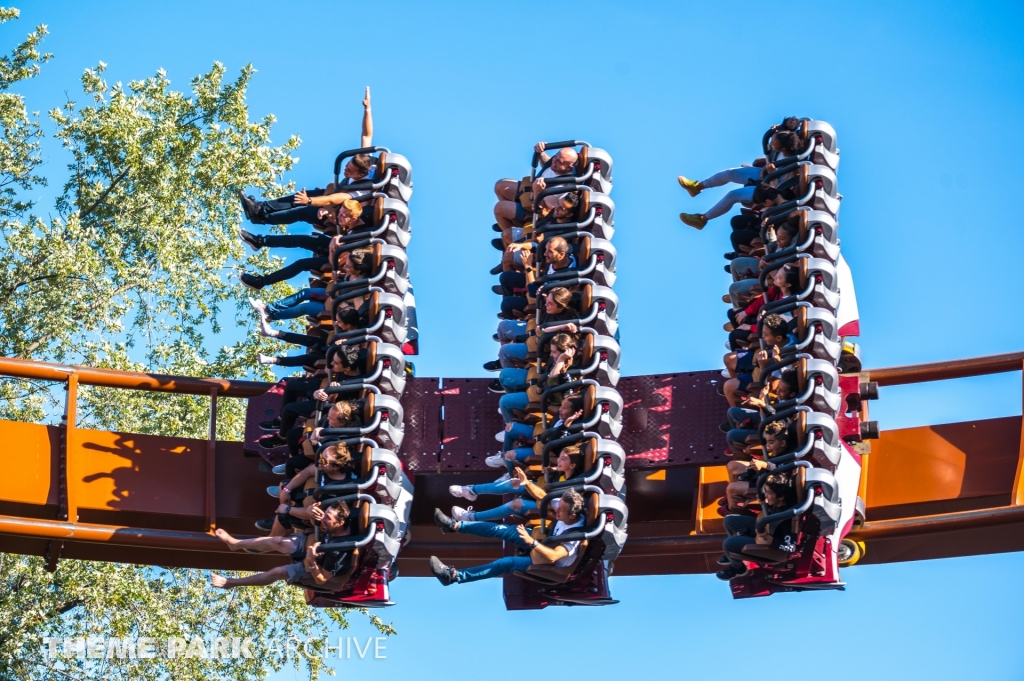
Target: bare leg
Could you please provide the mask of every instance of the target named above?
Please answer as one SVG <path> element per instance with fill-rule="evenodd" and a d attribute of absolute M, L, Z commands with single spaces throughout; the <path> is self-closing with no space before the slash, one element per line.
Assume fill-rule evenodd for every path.
<path fill-rule="evenodd" d="M 495 183 L 494 192 L 499 200 L 508 201 L 515 201 L 519 183 L 517 181 L 510 179 L 503 179 Z"/>
<path fill-rule="evenodd" d="M 741 474 L 747 470 L 748 465 L 744 463 L 736 461 L 729 461 L 726 465 L 729 481 L 731 483 L 736 482 L 737 476 Z"/>
<path fill-rule="evenodd" d="M 730 406 L 738 406 L 738 400 L 737 393 L 739 390 L 739 380 L 735 378 L 730 378 L 723 384 L 723 392 Z"/>
<path fill-rule="evenodd" d="M 296 549 L 291 535 L 287 536 L 272 536 L 243 539 L 236 539 L 219 527 L 215 531 L 215 535 L 227 544 L 232 551 L 250 549 L 265 553 L 275 552 L 286 554 L 291 553 Z"/>
<path fill-rule="evenodd" d="M 227 578 L 221 575 L 215 573 L 211 573 L 211 582 L 212 586 L 223 589 L 227 589 L 245 586 L 265 586 L 287 578 L 286 568 L 282 565 L 271 570 L 246 577 L 240 578 Z"/>
<path fill-rule="evenodd" d="M 494 210 L 495 219 L 500 227 L 504 232 L 514 226 L 515 217 L 518 204 L 514 201 L 499 200 L 495 205 Z"/>
<path fill-rule="evenodd" d="M 276 516 L 269 536 L 273 538 L 286 536 L 290 531 L 282 525 Z"/>
<path fill-rule="evenodd" d="M 723 360 L 725 367 L 728 371 L 731 377 L 736 377 L 736 371 L 737 357 L 736 353 L 729 353 L 724 356 Z"/>

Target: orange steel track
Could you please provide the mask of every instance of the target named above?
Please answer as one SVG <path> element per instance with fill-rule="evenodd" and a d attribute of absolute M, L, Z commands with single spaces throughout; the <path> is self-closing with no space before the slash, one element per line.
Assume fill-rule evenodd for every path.
<path fill-rule="evenodd" d="M 257 459 L 246 456 L 241 443 L 215 440 L 217 398 L 248 398 L 265 393 L 268 383 L 143 374 L 0 358 L 0 376 L 64 382 L 67 388 L 66 412 L 59 426 L 0 421 L 9 484 L 0 489 L 0 552 L 46 556 L 51 570 L 61 558 L 214 569 L 262 570 L 287 562 L 287 558 L 231 553 L 209 533 L 216 526 L 241 535 L 251 534 L 252 522 L 268 514 L 273 503 L 262 489 L 278 482 L 277 477 L 260 471 Z M 849 536 L 866 544 L 865 564 L 1024 550 L 1024 442 L 1021 416 L 994 419 L 884 431 L 865 456 L 860 495 L 867 505 L 867 522 Z M 721 519 L 714 511 L 725 484 L 724 466 L 629 470 L 630 539 L 614 567 L 617 575 L 696 573 L 713 571 L 723 538 Z M 210 436 L 204 440 L 89 430 L 76 426 L 77 386 L 81 385 L 211 396 Z M 425 575 L 430 554 L 459 566 L 500 557 L 500 545 L 457 535 L 441 535 L 429 519 L 433 506 L 452 502 L 446 490 L 458 475 L 418 473 L 412 521 L 412 540 L 398 558 L 402 576 Z M 867 371 L 861 375 L 882 387 L 1022 370 L 1024 352 L 1003 355 Z"/>

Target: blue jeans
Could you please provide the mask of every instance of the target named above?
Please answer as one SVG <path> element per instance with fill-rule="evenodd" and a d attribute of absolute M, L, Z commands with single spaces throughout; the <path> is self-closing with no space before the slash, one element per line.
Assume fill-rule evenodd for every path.
<path fill-rule="evenodd" d="M 315 316 L 326 309 L 324 302 L 311 300 L 314 295 L 324 295 L 327 290 L 323 288 L 306 288 L 299 290 L 294 294 L 266 306 L 269 321 L 292 319 L 306 315 Z"/>
<path fill-rule="evenodd" d="M 513 360 L 526 361 L 529 350 L 527 344 L 523 343 L 506 343 L 500 347 L 498 357 L 500 364 L 504 368 L 513 366 Z"/>
<path fill-rule="evenodd" d="M 502 320 L 498 322 L 497 335 L 501 341 L 514 341 L 517 337 L 525 335 L 527 330 L 527 321 L 509 320 Z"/>
<path fill-rule="evenodd" d="M 513 502 L 509 502 L 493 509 L 474 512 L 475 521 L 488 521 L 493 522 L 498 521 L 510 515 L 515 515 L 520 516 L 525 515 L 526 511 L 536 509 L 537 505 L 535 501 L 525 498 L 520 500 L 522 505 L 518 511 L 513 508 Z"/>
<path fill-rule="evenodd" d="M 752 181 L 756 183 L 761 177 L 762 168 L 758 167 L 747 166 L 728 169 L 715 174 L 700 183 L 706 188 L 717 187 L 730 183 L 734 183 L 744 185 Z"/>
<path fill-rule="evenodd" d="M 477 521 L 459 521 L 457 532 L 461 534 L 468 534 L 488 538 L 497 538 L 513 544 L 524 551 L 530 548 L 527 542 L 518 535 L 517 526 Z"/>
<path fill-rule="evenodd" d="M 507 556 L 490 563 L 457 570 L 456 582 L 461 583 L 466 583 L 491 578 L 518 571 L 524 571 L 530 567 L 532 560 L 529 556 Z"/>
<path fill-rule="evenodd" d="M 526 408 L 530 401 L 528 394 L 525 392 L 512 392 L 502 396 L 499 401 L 499 409 L 501 412 L 503 420 L 507 423 L 513 422 L 514 419 L 511 413 L 513 409 L 522 410 Z"/>
<path fill-rule="evenodd" d="M 737 203 L 745 204 L 749 204 L 753 203 L 754 191 L 757 187 L 752 185 L 732 190 L 726 194 L 723 198 L 704 214 L 705 218 L 709 220 L 713 219 L 725 214 Z"/>
<path fill-rule="evenodd" d="M 498 380 L 506 391 L 508 393 L 513 393 L 525 391 L 527 387 L 528 370 L 519 368 L 509 367 L 505 367 L 499 372 Z"/>
<path fill-rule="evenodd" d="M 511 428 L 505 431 L 505 437 L 503 453 L 513 449 L 513 444 L 519 439 L 532 440 L 534 432 L 534 426 L 531 425 L 513 421 Z"/>

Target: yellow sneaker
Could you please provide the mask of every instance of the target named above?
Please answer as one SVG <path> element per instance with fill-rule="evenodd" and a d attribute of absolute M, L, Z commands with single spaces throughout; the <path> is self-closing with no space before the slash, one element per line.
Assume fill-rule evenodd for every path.
<path fill-rule="evenodd" d="M 695 197 L 701 193 L 702 189 L 699 182 L 691 180 L 683 176 L 678 176 L 677 180 L 682 188 L 683 188 L 693 197 Z"/>
<path fill-rule="evenodd" d="M 679 213 L 680 220 L 685 224 L 700 230 L 704 228 L 707 222 L 706 218 L 701 214 L 697 214 Z"/>

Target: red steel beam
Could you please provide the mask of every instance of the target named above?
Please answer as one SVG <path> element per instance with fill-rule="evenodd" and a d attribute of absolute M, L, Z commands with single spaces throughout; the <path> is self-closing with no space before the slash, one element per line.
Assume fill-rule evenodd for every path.
<path fill-rule="evenodd" d="M 931 363 L 865 370 L 870 374 L 870 380 L 876 382 L 881 386 L 891 386 L 1001 373 L 1021 370 L 1024 359 L 1024 352 L 1013 353 Z"/>

